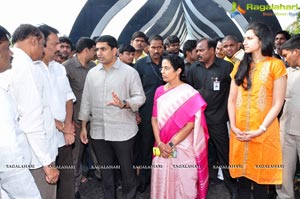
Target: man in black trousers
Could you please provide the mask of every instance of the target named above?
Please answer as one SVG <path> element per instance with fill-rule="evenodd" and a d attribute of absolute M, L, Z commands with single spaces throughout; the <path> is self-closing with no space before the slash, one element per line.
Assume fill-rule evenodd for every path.
<path fill-rule="evenodd" d="M 216 41 L 206 38 L 203 39 L 199 40 L 197 44 L 196 50 L 198 57 L 198 61 L 191 66 L 188 79 L 188 82 L 200 93 L 207 103 L 207 107 L 205 113 L 209 133 L 210 137 L 209 141 L 213 149 L 215 150 L 219 166 L 215 165 L 215 163 L 210 162 L 210 174 L 211 176 L 215 170 L 217 172 L 219 167 L 224 168 L 228 167 L 229 161 L 229 140 L 227 124 L 228 119 L 227 105 L 227 101 L 229 93 L 231 80 L 230 76 L 233 66 L 231 63 L 219 58 L 215 57 L 215 53 Z M 231 178 L 228 169 L 222 169 L 224 179 L 224 183 L 228 190 L 230 191 L 232 199 L 237 198 L 237 184 L 235 180 Z M 211 159 L 211 155 L 214 155 L 209 147 L 209 159 Z"/>

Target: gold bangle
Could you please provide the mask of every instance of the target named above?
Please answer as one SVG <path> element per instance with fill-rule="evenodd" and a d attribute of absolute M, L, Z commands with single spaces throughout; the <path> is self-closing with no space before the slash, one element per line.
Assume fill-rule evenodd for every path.
<path fill-rule="evenodd" d="M 161 143 L 162 145 L 162 142 L 159 142 L 157 146 L 158 148 Z"/>

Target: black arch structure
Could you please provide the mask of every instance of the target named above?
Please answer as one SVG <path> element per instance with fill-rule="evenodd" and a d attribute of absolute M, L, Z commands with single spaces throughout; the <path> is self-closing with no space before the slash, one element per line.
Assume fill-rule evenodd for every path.
<path fill-rule="evenodd" d="M 249 22 L 256 21 L 260 21 L 269 25 L 274 33 L 282 29 L 273 11 L 267 11 L 273 16 L 265 16 L 259 11 L 247 10 L 245 14 L 238 14 L 232 18 L 231 15 L 232 4 L 237 4 L 246 9 L 246 4 L 250 3 L 258 5 L 269 5 L 265 0 L 253 0 L 249 1 L 241 0 L 237 1 L 227 0 L 149 0 L 144 2 L 143 6 L 137 10 L 130 10 L 135 14 L 129 19 L 118 19 L 126 23 L 123 29 L 117 38 L 119 43 L 128 43 L 133 33 L 138 30 L 145 32 L 148 36 L 152 34 L 160 34 L 163 38 L 175 34 L 183 41 L 189 38 L 193 38 L 198 39 L 204 37 L 222 37 L 229 34 L 234 34 L 242 41 L 242 34 L 245 30 Z M 101 35 L 106 26 L 112 22 L 112 18 L 128 6 L 131 0 L 88 0 L 78 16 L 74 24 L 70 33 L 70 38 L 74 43 L 82 36 L 92 37 Z M 113 34 L 114 29 L 110 30 Z"/>

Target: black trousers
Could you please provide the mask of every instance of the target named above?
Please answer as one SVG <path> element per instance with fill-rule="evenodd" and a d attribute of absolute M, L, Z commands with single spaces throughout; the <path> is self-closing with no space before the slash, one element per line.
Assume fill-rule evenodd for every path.
<path fill-rule="evenodd" d="M 136 181 L 136 175 L 135 170 L 133 167 L 133 149 L 135 137 L 125 141 L 107 141 L 100 139 L 91 139 L 92 147 L 94 148 L 95 154 L 99 163 L 99 166 L 104 169 L 101 169 L 104 194 L 105 199 L 117 199 L 115 180 L 114 181 L 115 169 L 113 168 L 117 168 L 115 164 L 115 157 L 120 165 L 121 172 L 122 178 L 122 185 L 123 199 L 131 199 L 136 197 L 136 190 L 137 186 Z M 109 169 L 109 166 L 114 167 Z"/>
<path fill-rule="evenodd" d="M 225 121 L 224 123 L 218 124 L 208 124 L 208 130 L 210 137 L 210 144 L 212 144 L 215 150 L 217 157 L 217 161 L 219 165 L 223 168 L 228 166 L 229 164 L 229 140 L 227 124 Z M 224 183 L 226 187 L 230 192 L 231 193 L 237 193 L 238 186 L 237 185 L 236 179 L 231 178 L 230 174 L 228 169 L 222 169 L 222 171 L 224 179 Z M 218 170 L 217 164 L 213 169 Z"/>
<path fill-rule="evenodd" d="M 264 185 L 258 184 L 255 182 L 249 179 L 244 177 L 240 177 L 239 179 L 238 177 L 239 193 L 239 199 L 251 199 L 252 192 L 251 188 L 253 184 L 253 199 L 267 199 L 268 197 L 268 185 Z"/>
<path fill-rule="evenodd" d="M 150 167 L 152 163 L 152 150 L 155 141 L 152 126 L 150 119 L 149 121 L 142 121 L 139 125 L 139 131 L 137 135 L 135 146 L 135 162 L 136 166 L 146 166 L 146 168 L 150 168 Z M 141 169 L 139 175 L 140 182 L 146 184 L 150 183 L 151 173 L 151 169 Z"/>
<path fill-rule="evenodd" d="M 75 178 L 74 173 L 75 167 L 73 163 L 72 152 L 72 146 L 63 146 L 58 149 L 58 155 L 56 161 L 56 165 L 60 171 L 59 178 L 57 185 L 57 199 L 74 199 L 75 187 Z"/>

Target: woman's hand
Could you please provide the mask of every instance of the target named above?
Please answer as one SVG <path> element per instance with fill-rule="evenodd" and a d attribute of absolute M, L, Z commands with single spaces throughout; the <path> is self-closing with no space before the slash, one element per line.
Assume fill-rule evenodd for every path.
<path fill-rule="evenodd" d="M 172 149 L 169 145 L 161 142 L 158 147 L 160 151 L 160 155 L 164 158 L 169 158 L 170 154 L 171 156 Z"/>
<path fill-rule="evenodd" d="M 260 129 L 248 131 L 244 132 L 244 133 L 249 140 L 251 140 L 251 139 L 256 137 L 262 135 L 265 131 L 259 128 Z"/>
<path fill-rule="evenodd" d="M 235 127 L 231 127 L 231 129 L 234 133 L 236 135 L 236 139 L 240 140 L 238 141 L 246 142 L 250 141 L 254 138 L 258 136 L 259 136 L 265 132 L 261 129 L 254 130 L 243 132 L 239 129 Z"/>
<path fill-rule="evenodd" d="M 242 142 L 246 142 L 251 140 L 250 138 L 246 136 L 247 135 L 238 128 L 236 127 L 231 127 L 231 129 L 236 136 L 236 139 Z"/>

